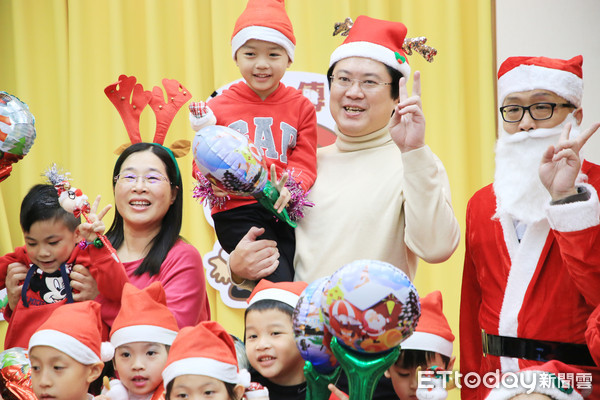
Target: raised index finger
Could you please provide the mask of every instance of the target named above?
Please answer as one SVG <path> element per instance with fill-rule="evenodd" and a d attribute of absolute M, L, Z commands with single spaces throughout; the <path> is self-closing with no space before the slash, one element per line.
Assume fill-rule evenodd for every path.
<path fill-rule="evenodd" d="M 405 77 L 401 77 L 399 83 L 399 101 L 400 103 L 408 98 L 408 95 L 406 83 L 407 81 Z"/>
<path fill-rule="evenodd" d="M 420 71 L 415 71 L 413 81 L 413 91 L 412 89 L 413 95 L 420 97 L 421 97 L 421 82 Z"/>
<path fill-rule="evenodd" d="M 90 213 L 92 214 L 96 214 L 97 210 L 98 209 L 101 197 L 101 195 L 98 195 L 95 200 L 91 208 Z"/>

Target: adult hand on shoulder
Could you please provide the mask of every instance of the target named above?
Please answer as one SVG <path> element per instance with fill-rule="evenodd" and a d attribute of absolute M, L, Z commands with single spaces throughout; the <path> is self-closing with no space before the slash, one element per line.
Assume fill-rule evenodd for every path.
<path fill-rule="evenodd" d="M 258 280 L 267 276 L 274 272 L 279 264 L 279 254 L 276 242 L 272 240 L 262 239 L 256 239 L 265 232 L 263 228 L 252 227 L 240 241 L 234 250 L 230 255 L 229 264 L 231 271 L 235 276 L 243 279 Z"/>
<path fill-rule="evenodd" d="M 406 152 L 423 147 L 425 143 L 424 139 L 425 135 L 425 119 L 422 108 L 421 99 L 421 91 L 420 72 L 416 70 L 414 74 L 413 93 L 409 98 L 406 84 L 407 81 L 405 77 L 400 78 L 399 101 L 395 108 L 395 111 L 390 121 L 389 127 L 390 135 L 402 152 Z"/>
<path fill-rule="evenodd" d="M 11 310 L 15 310 L 16 307 L 21 297 L 21 293 L 23 285 L 28 269 L 24 264 L 18 263 L 12 263 L 8 265 L 7 272 L 7 276 L 5 281 L 5 285 L 7 290 L 8 304 Z"/>
<path fill-rule="evenodd" d="M 80 264 L 76 264 L 73 268 L 69 276 L 71 281 L 70 283 L 73 290 L 73 300 L 78 302 L 88 300 L 94 300 L 99 293 L 96 282 L 89 270 Z"/>
<path fill-rule="evenodd" d="M 579 155 L 580 150 L 583 146 L 596 130 L 600 127 L 600 123 L 595 123 L 588 129 L 573 139 L 569 139 L 569 133 L 571 129 L 571 124 L 566 124 L 562 132 L 558 142 L 555 146 L 549 146 L 543 155 L 539 169 L 539 173 L 540 179 L 550 194 L 553 200 L 558 200 L 577 193 L 575 182 L 581 167 L 581 159 Z"/>

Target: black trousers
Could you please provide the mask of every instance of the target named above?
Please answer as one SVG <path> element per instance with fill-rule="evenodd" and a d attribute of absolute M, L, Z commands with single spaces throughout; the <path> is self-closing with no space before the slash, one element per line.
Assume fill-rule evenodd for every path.
<path fill-rule="evenodd" d="M 280 255 L 278 268 L 270 275 L 264 278 L 270 281 L 275 282 L 293 281 L 294 275 L 293 261 L 295 250 L 295 230 L 284 221 L 277 219 L 274 215 L 259 204 L 255 203 L 216 213 L 212 215 L 214 222 L 217 237 L 222 247 L 226 252 L 231 253 L 235 248 L 239 242 L 253 226 L 265 228 L 265 232 L 257 239 L 267 239 L 276 241 Z"/>

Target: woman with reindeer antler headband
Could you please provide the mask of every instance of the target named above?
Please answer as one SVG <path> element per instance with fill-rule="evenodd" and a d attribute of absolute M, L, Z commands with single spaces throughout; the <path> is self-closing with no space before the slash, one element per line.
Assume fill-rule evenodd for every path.
<path fill-rule="evenodd" d="M 205 276 L 201 256 L 195 247 L 185 241 L 180 235 L 182 220 L 182 180 L 176 157 L 185 155 L 189 150 L 189 141 L 178 140 L 168 148 L 163 145 L 169 127 L 177 112 L 191 97 L 191 93 L 175 80 L 163 79 L 168 100 L 165 104 L 163 90 L 157 86 L 146 92 L 133 76 L 120 75 L 119 81 L 106 87 L 105 93 L 121 115 L 131 141 L 116 150 L 120 155 L 115 164 L 113 175 L 113 190 L 115 198 L 115 218 L 106 235 L 115 249 L 124 266 L 131 283 L 141 289 L 156 281 L 161 282 L 165 290 L 168 307 L 175 317 L 180 328 L 195 325 L 201 321 L 211 319 L 205 284 Z M 147 104 L 154 111 L 156 118 L 156 129 L 153 143 L 142 142 L 139 127 L 139 116 Z M 114 318 L 119 310 L 117 304 L 99 296 L 97 300 L 103 304 L 103 315 Z"/>

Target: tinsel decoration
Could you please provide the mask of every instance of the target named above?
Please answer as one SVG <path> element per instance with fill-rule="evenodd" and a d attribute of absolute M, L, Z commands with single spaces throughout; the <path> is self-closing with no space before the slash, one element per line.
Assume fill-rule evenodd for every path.
<path fill-rule="evenodd" d="M 301 181 L 296 180 L 293 174 L 293 171 L 288 171 L 289 176 L 285 185 L 291 195 L 290 201 L 286 207 L 290 218 L 293 221 L 298 221 L 304 217 L 304 213 L 303 211 L 304 207 L 313 207 L 315 204 L 308 200 L 307 197 L 310 191 L 306 192 L 304 190 L 301 186 Z"/>
<path fill-rule="evenodd" d="M 437 55 L 437 50 L 425 44 L 428 38 L 424 37 L 417 37 L 415 38 L 406 38 L 404 42 L 403 47 L 404 52 L 408 55 L 412 55 L 414 51 L 422 55 L 425 60 L 432 63 L 434 55 Z"/>
<path fill-rule="evenodd" d="M 201 173 L 197 173 L 195 185 L 192 192 L 192 197 L 198 200 L 202 204 L 210 206 L 211 208 L 215 208 L 220 209 L 224 208 L 226 201 L 230 199 L 230 196 L 220 197 L 215 196 L 212 186 L 211 182 Z"/>
<path fill-rule="evenodd" d="M 346 36 L 350 33 L 349 32 L 353 25 L 353 22 L 351 18 L 347 17 L 344 22 L 336 22 L 334 25 L 334 29 L 333 36 L 335 36 L 339 34 L 342 36 Z"/>

